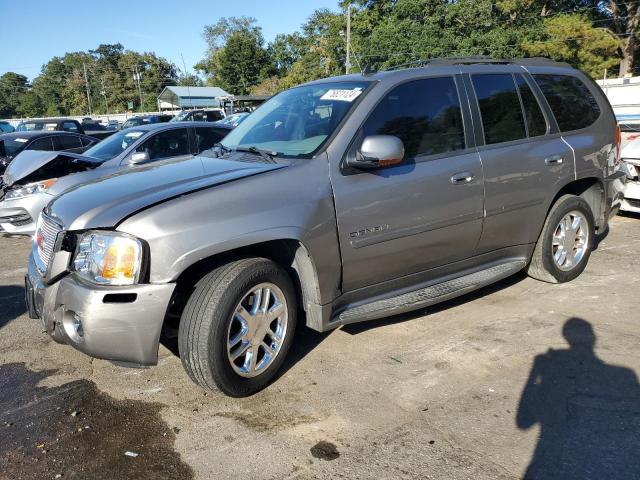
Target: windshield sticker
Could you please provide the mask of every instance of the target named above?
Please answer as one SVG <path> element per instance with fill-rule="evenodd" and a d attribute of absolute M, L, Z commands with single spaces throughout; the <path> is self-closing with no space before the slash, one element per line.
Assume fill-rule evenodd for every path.
<path fill-rule="evenodd" d="M 27 142 L 27 139 L 21 138 L 15 138 L 14 141 L 16 142 L 23 143 Z"/>
<path fill-rule="evenodd" d="M 129 138 L 136 139 L 143 135 L 144 132 L 137 131 L 135 132 L 130 132 L 125 135 L 126 138 Z"/>
<path fill-rule="evenodd" d="M 321 98 L 321 100 L 333 100 L 351 102 L 355 100 L 363 91 L 359 89 L 329 89 Z"/>

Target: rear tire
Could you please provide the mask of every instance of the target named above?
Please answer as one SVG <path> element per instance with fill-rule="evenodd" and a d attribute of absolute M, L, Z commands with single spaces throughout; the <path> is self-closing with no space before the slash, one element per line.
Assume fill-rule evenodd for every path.
<path fill-rule="evenodd" d="M 526 270 L 528 275 L 539 280 L 551 283 L 562 283 L 570 281 L 579 276 L 585 269 L 592 250 L 594 239 L 594 217 L 590 207 L 586 201 L 580 197 L 572 195 L 564 195 L 557 200 L 549 212 L 537 242 L 530 262 Z"/>
<path fill-rule="evenodd" d="M 228 263 L 215 269 L 200 280 L 192 293 L 182 314 L 179 330 L 179 352 L 184 369 L 193 381 L 204 388 L 211 390 L 220 390 L 229 396 L 242 397 L 251 395 L 266 387 L 276 376 L 291 345 L 296 325 L 297 309 L 297 300 L 294 286 L 286 271 L 272 261 L 264 258 L 249 258 Z"/>

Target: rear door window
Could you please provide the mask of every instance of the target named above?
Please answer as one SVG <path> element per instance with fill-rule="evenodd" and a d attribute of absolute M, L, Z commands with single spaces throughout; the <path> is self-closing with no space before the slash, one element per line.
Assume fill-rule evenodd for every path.
<path fill-rule="evenodd" d="M 536 97 L 523 76 L 518 74 L 516 78 L 524 110 L 528 133 L 530 137 L 545 135 L 547 131 L 547 126 L 546 121 Z"/>
<path fill-rule="evenodd" d="M 78 127 L 76 123 L 74 122 L 63 122 L 62 126 L 62 130 L 67 131 L 74 132 L 78 132 Z"/>
<path fill-rule="evenodd" d="M 46 137 L 44 138 L 40 138 L 33 141 L 27 148 L 27 150 L 53 151 L 52 141 L 50 137 Z"/>
<path fill-rule="evenodd" d="M 56 151 L 76 149 L 83 147 L 79 137 L 70 135 L 58 135 L 53 138 L 54 144 L 54 148 Z"/>
<path fill-rule="evenodd" d="M 373 135 L 391 135 L 399 137 L 404 143 L 406 159 L 424 155 L 431 155 L 464 149 L 465 145 L 463 122 L 459 98 L 453 77 L 436 77 L 409 82 L 399 85 L 384 97 L 364 124 L 363 131 L 364 136 Z M 323 115 L 318 113 L 319 118 Z"/>
<path fill-rule="evenodd" d="M 184 128 L 174 129 L 158 133 L 145 142 L 135 150 L 138 152 L 147 152 L 151 160 L 166 158 L 190 154 L 188 129 Z"/>
<path fill-rule="evenodd" d="M 536 74 L 533 76 L 543 93 L 549 104 L 561 131 L 565 132 L 584 128 L 594 123 L 600 115 L 600 109 L 596 100 L 583 82 L 576 77 L 566 75 Z"/>
<path fill-rule="evenodd" d="M 225 137 L 228 132 L 228 130 L 218 128 L 200 127 L 195 128 L 196 134 L 196 138 L 198 147 L 198 151 L 201 152 L 213 148 L 221 139 Z"/>
<path fill-rule="evenodd" d="M 485 144 L 493 144 L 527 138 L 522 110 L 513 76 L 509 74 L 480 74 L 472 76 L 473 85 L 478 99 L 485 139 Z"/>
<path fill-rule="evenodd" d="M 220 120 L 224 118 L 221 112 L 219 111 L 207 111 L 206 114 L 206 120 L 210 122 L 214 122 Z"/>

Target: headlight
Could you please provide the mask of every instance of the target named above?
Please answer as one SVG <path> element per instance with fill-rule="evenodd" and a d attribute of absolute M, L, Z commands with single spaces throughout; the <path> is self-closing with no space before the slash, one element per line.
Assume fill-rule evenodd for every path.
<path fill-rule="evenodd" d="M 110 285 L 131 285 L 138 282 L 141 268 L 142 250 L 142 245 L 140 241 L 132 237 L 116 232 L 87 232 L 81 238 L 77 247 L 74 259 L 74 270 L 82 277 L 94 283 Z"/>
<path fill-rule="evenodd" d="M 7 191 L 4 199 L 12 199 L 21 198 L 26 196 L 45 192 L 54 185 L 57 181 L 57 179 L 51 179 L 43 181 L 29 184 L 16 188 Z"/>

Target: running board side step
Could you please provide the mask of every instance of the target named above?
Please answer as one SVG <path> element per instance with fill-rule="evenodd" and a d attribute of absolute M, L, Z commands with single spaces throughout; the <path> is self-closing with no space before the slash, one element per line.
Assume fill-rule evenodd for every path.
<path fill-rule="evenodd" d="M 488 285 L 512 275 L 523 269 L 526 265 L 526 261 L 522 259 L 499 264 L 483 270 L 478 271 L 419 289 L 391 297 L 363 304 L 346 309 L 331 321 L 330 328 L 357 322 L 382 318 L 429 306 L 464 294 Z"/>

